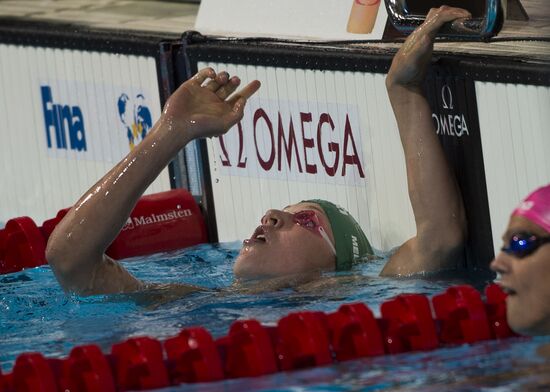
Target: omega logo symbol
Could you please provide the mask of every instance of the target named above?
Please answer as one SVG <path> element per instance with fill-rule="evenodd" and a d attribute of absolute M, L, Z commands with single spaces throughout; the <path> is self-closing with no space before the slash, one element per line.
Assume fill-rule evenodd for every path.
<path fill-rule="evenodd" d="M 453 101 L 453 97 L 451 89 L 448 85 L 444 85 L 442 89 L 441 95 L 442 97 L 443 107 L 444 109 L 453 110 L 454 108 Z"/>
<path fill-rule="evenodd" d="M 454 113 L 454 102 L 453 93 L 450 86 L 446 84 L 441 89 L 442 108 L 447 112 L 443 113 L 433 113 L 432 117 L 438 135 L 442 135 L 461 138 L 459 137 L 469 136 L 469 131 L 465 115 L 462 113 Z"/>

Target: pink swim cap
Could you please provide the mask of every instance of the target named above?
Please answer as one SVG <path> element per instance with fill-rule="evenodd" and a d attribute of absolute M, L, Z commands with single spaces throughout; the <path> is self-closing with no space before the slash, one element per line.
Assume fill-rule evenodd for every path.
<path fill-rule="evenodd" d="M 524 199 L 522 203 L 513 211 L 512 216 L 522 216 L 528 219 L 534 223 L 540 226 L 545 230 L 550 233 L 550 184 L 536 190 Z"/>

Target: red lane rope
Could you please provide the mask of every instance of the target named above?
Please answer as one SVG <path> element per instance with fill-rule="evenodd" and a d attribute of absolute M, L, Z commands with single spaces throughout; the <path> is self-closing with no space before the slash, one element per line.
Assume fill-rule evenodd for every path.
<path fill-rule="evenodd" d="M 151 254 L 185 248 L 202 243 L 208 242 L 205 222 L 198 205 L 191 194 L 183 188 L 141 197 L 136 205 L 122 230 L 107 250 L 107 254 L 116 259 L 120 259 Z M 46 264 L 45 252 L 47 241 L 57 225 L 70 209 L 67 208 L 59 211 L 55 217 L 44 222 L 40 228 L 30 217 L 21 217 L 10 219 L 4 229 L 0 230 L 0 275 L 14 272 Z"/>
<path fill-rule="evenodd" d="M 434 350 L 439 347 L 518 336 L 507 327 L 505 293 L 496 285 L 486 286 L 484 302 L 479 291 L 470 286 L 462 285 L 452 287 L 431 299 L 421 294 L 402 294 L 381 304 L 381 318 L 375 318 L 372 311 L 362 303 L 345 304 L 332 313 L 308 311 L 291 313 L 279 320 L 276 326 L 266 326 L 255 320 L 240 320 L 233 323 L 225 336 L 215 340 L 206 329 L 199 327 L 183 329 L 177 336 L 162 341 L 149 337 L 132 338 L 113 345 L 109 354 L 105 354 L 95 345 L 74 346 L 67 358 L 50 359 L 37 352 L 18 355 L 11 373 L 0 375 L 0 392 L 31 391 L 73 391 L 100 392 L 155 389 L 187 383 L 208 382 L 244 377 L 255 377 L 274 373 L 326 365 L 346 360 L 416 351 Z"/>

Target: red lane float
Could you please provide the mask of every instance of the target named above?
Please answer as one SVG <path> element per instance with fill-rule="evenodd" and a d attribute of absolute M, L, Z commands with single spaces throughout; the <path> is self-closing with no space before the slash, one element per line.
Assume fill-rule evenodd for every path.
<path fill-rule="evenodd" d="M 54 392 L 60 390 L 91 392 L 103 392 L 156 389 L 185 383 L 208 382 L 232 378 L 260 376 L 277 372 L 326 365 L 343 360 L 412 351 L 424 351 L 451 344 L 469 343 L 487 339 L 502 339 L 515 336 L 506 323 L 505 293 L 496 285 L 486 287 L 486 303 L 482 301 L 480 294 L 470 286 L 453 286 L 444 293 L 433 297 L 431 303 L 427 297 L 418 294 L 400 295 L 383 303 L 381 307 L 381 319 L 375 319 L 370 309 L 361 303 L 342 305 L 336 312 L 329 314 L 308 311 L 292 313 L 280 319 L 276 327 L 264 326 L 254 319 L 233 322 L 226 336 L 214 340 L 207 330 L 201 327 L 184 329 L 175 337 L 167 339 L 164 343 L 149 337 L 132 338 L 112 346 L 111 355 L 105 355 L 94 345 L 74 347 L 67 359 L 48 359 L 37 353 L 21 354 L 16 360 L 12 373 L 0 376 L 0 392 L 31 391 Z M 441 325 L 440 331 L 436 330 L 436 321 Z"/>
<path fill-rule="evenodd" d="M 0 369 L 0 392 L 7 392 L 13 390 L 13 384 L 12 377 L 13 373 L 11 373 L 7 375 L 3 375 Z"/>
<path fill-rule="evenodd" d="M 378 323 L 370 309 L 365 305 L 361 303 L 343 305 L 334 313 L 328 315 L 329 329 L 331 333 L 331 345 L 337 360 L 341 361 L 364 357 L 375 356 L 384 354 L 384 346 L 381 332 Z"/>
<path fill-rule="evenodd" d="M 172 382 L 176 384 L 183 383 L 208 382 L 220 380 L 224 378 L 223 368 L 222 362 L 215 343 L 209 332 L 203 328 L 183 329 L 178 336 L 165 340 L 164 347 L 167 358 L 169 371 Z"/>
<path fill-rule="evenodd" d="M 485 287 L 486 302 L 485 307 L 493 339 L 502 339 L 514 336 L 520 336 L 512 331 L 507 322 L 506 317 L 506 304 L 505 300 L 507 295 L 497 284 L 492 284 Z"/>
<path fill-rule="evenodd" d="M 5 228 L 0 235 L 0 273 L 6 273 L 15 272 L 25 268 L 30 268 L 46 264 L 45 253 L 46 242 L 39 229 L 31 218 L 27 217 L 20 217 L 9 220 L 6 224 Z"/>
<path fill-rule="evenodd" d="M 87 345 L 85 346 L 78 346 L 72 349 L 63 366 L 63 373 L 66 384 L 64 390 L 75 391 L 93 391 L 116 392 L 115 383 L 108 360 L 96 345 Z"/>
<path fill-rule="evenodd" d="M 120 343 L 113 345 L 112 349 L 111 358 L 114 363 L 116 384 L 119 390 L 142 390 L 162 388 L 169 386 L 168 373 L 164 363 L 162 347 L 160 342 L 155 339 L 147 337 L 141 337 L 137 338 L 132 338 Z"/>
<path fill-rule="evenodd" d="M 444 343 L 454 344 L 473 343 L 479 341 L 491 339 L 491 333 L 489 327 L 489 323 L 484 305 L 479 292 L 471 286 L 464 285 L 451 287 L 444 293 L 433 297 L 432 301 L 436 317 L 441 323 L 441 327 L 440 340 Z"/>
<path fill-rule="evenodd" d="M 13 371 L 13 385 L 14 391 L 21 392 L 57 392 L 58 386 L 49 361 L 41 353 L 26 353 L 19 356 L 16 361 Z"/>
<path fill-rule="evenodd" d="M 332 358 L 329 346 L 329 336 L 328 327 L 325 314 L 321 312 L 300 312 L 298 313 L 292 313 L 279 320 L 277 327 L 277 334 L 276 351 L 279 362 L 280 369 L 284 371 L 326 365 L 332 362 Z"/>
<path fill-rule="evenodd" d="M 198 205 L 188 191 L 181 189 L 171 191 L 145 196 L 140 199 L 136 205 L 122 230 L 107 250 L 107 254 L 116 259 L 145 255 L 184 248 L 208 241 L 206 225 Z"/>
<path fill-rule="evenodd" d="M 177 189 L 140 198 L 123 228 L 119 234 L 107 250 L 107 254 L 116 259 L 140 256 L 179 249 L 203 243 L 208 241 L 205 221 L 198 206 L 193 197 L 187 190 Z M 4 229 L 0 231 L 0 274 L 16 272 L 21 270 L 46 264 L 45 251 L 47 241 L 57 225 L 71 209 L 67 208 L 59 211 L 54 218 L 44 221 L 40 228 L 30 217 L 20 217 L 9 220 Z"/>
<path fill-rule="evenodd" d="M 227 378 L 253 377 L 278 372 L 276 357 L 269 330 L 261 325 L 257 320 L 244 320 L 234 322 L 231 326 L 227 337 L 218 340 L 218 346 L 224 353 L 225 373 Z"/>
<path fill-rule="evenodd" d="M 410 351 L 423 350 L 431 350 L 438 347 L 439 343 L 429 301 L 427 297 L 419 294 L 411 294 L 407 295 L 401 295 L 389 301 L 384 302 L 381 307 L 382 320 L 386 322 L 384 334 L 387 352 L 393 354 Z"/>

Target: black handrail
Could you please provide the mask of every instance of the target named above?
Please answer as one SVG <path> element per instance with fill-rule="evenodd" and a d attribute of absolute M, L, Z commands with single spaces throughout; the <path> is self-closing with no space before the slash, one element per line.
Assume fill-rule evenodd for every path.
<path fill-rule="evenodd" d="M 504 11 L 505 1 L 497 0 L 486 0 L 486 8 L 483 17 L 474 17 L 470 19 L 448 23 L 440 31 L 439 36 L 456 37 L 489 38 L 497 34 L 501 29 L 504 17 Z M 424 22 L 426 15 L 419 14 L 415 14 L 409 11 L 408 0 L 385 0 L 389 18 L 394 27 L 401 32 L 408 34 Z"/>

